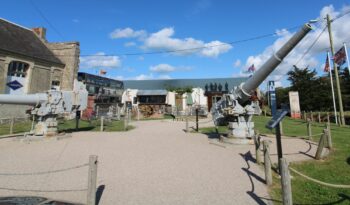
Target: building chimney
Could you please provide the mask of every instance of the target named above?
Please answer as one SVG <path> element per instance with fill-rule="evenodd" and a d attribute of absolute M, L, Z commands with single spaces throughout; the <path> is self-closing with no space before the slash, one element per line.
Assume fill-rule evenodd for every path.
<path fill-rule="evenodd" d="M 32 31 L 38 35 L 41 39 L 46 41 L 46 28 L 42 27 L 38 27 L 36 28 L 32 28 Z"/>

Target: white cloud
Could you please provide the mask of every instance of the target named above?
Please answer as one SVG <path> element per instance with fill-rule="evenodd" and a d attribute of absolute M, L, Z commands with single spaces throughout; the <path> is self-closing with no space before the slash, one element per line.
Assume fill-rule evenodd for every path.
<path fill-rule="evenodd" d="M 238 68 L 241 66 L 241 60 L 238 59 L 234 62 L 233 67 Z"/>
<path fill-rule="evenodd" d="M 232 47 L 231 45 L 223 43 L 217 40 L 206 43 L 200 40 L 197 40 L 193 38 L 186 38 L 182 39 L 176 38 L 172 38 L 175 33 L 174 28 L 168 27 L 161 30 L 157 32 L 150 34 L 150 36 L 145 39 L 144 42 L 143 48 L 150 50 L 168 51 L 177 50 L 179 51 L 172 54 L 179 55 L 185 55 L 196 54 L 207 57 L 216 57 L 223 53 L 229 51 Z M 200 48 L 202 47 L 206 47 L 201 49 L 194 49 L 196 48 Z"/>
<path fill-rule="evenodd" d="M 115 76 L 114 79 L 119 80 L 125 80 L 125 78 L 126 77 L 122 76 L 118 75 L 120 76 Z"/>
<path fill-rule="evenodd" d="M 132 77 L 123 78 L 123 80 L 145 80 L 162 79 L 171 79 L 173 78 L 169 75 L 164 74 L 160 75 L 154 75 L 151 73 L 149 74 L 142 74 Z"/>
<path fill-rule="evenodd" d="M 141 74 L 133 78 L 130 79 L 139 80 L 149 80 L 154 79 L 153 74 L 145 75 L 147 74 Z"/>
<path fill-rule="evenodd" d="M 151 65 L 149 70 L 152 72 L 159 73 L 168 73 L 176 71 L 187 71 L 192 70 L 192 67 L 188 66 L 175 66 L 177 67 L 167 64 L 157 64 L 159 65 L 152 66 Z"/>
<path fill-rule="evenodd" d="M 78 19 L 72 19 L 72 22 L 75 23 L 80 23 L 80 20 Z"/>
<path fill-rule="evenodd" d="M 139 61 L 143 61 L 144 59 L 144 57 L 143 56 L 139 56 L 138 59 Z"/>
<path fill-rule="evenodd" d="M 209 43 L 204 44 L 204 46 L 207 48 L 202 49 L 200 53 L 201 53 L 201 55 L 208 57 L 216 57 L 223 53 L 225 53 L 229 51 L 232 47 L 231 45 L 222 43 L 222 42 L 216 40 Z"/>
<path fill-rule="evenodd" d="M 124 43 L 124 46 L 127 47 L 131 47 L 136 46 L 136 43 L 134 42 L 128 42 Z"/>
<path fill-rule="evenodd" d="M 171 76 L 167 75 L 160 75 L 159 74 L 158 79 L 172 79 Z"/>
<path fill-rule="evenodd" d="M 157 64 L 159 65 L 151 66 L 149 70 L 153 72 L 162 73 L 167 73 L 175 71 L 176 68 L 168 64 Z"/>
<path fill-rule="evenodd" d="M 99 52 L 92 56 L 80 57 L 80 67 L 83 68 L 102 68 L 100 67 L 107 68 L 116 68 L 121 66 L 121 61 L 119 57 L 117 56 L 103 56 L 106 54 L 102 52 Z"/>
<path fill-rule="evenodd" d="M 278 81 L 282 79 L 291 68 L 301 59 L 297 66 L 302 68 L 308 66 L 312 69 L 318 67 L 320 63 L 315 56 L 324 53 L 324 60 L 326 55 L 325 51 L 329 50 L 329 39 L 327 30 L 322 34 L 317 42 L 309 52 L 302 58 L 304 53 L 311 45 L 320 34 L 326 25 L 326 21 L 321 21 L 318 26 L 305 37 L 289 54 L 272 74 L 270 78 Z M 295 34 L 285 29 L 281 29 L 276 31 L 278 37 L 273 44 L 269 46 L 261 53 L 257 55 L 248 57 L 244 66 L 241 67 L 242 71 L 246 70 L 250 65 L 254 64 L 257 69 L 258 69 L 280 48 Z M 348 32 L 350 28 L 350 15 L 345 15 L 345 16 L 337 20 L 332 23 L 332 30 L 335 50 L 338 50 L 342 46 L 342 42 L 350 42 L 350 36 Z M 327 13 L 333 18 L 335 18 L 345 11 L 349 11 L 350 7 L 345 5 L 340 11 L 336 11 L 332 5 L 323 8 L 320 12 L 319 19 L 323 20 Z"/>
<path fill-rule="evenodd" d="M 134 30 L 128 27 L 129 28 L 119 29 L 121 28 L 116 29 L 112 32 L 110 34 L 110 38 L 114 39 L 123 38 L 141 38 L 147 35 L 146 31 L 142 30 Z"/>

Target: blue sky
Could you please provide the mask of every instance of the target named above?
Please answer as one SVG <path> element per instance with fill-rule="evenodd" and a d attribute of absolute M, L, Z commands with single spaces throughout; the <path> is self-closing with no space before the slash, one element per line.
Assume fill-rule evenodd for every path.
<path fill-rule="evenodd" d="M 122 79 L 194 78 L 204 78 L 242 76 L 247 68 L 253 63 L 257 68 L 297 30 L 285 30 L 300 25 L 309 20 L 324 17 L 327 12 L 336 17 L 349 10 L 349 2 L 344 0 L 331 1 L 327 0 L 308 1 L 294 0 L 274 1 L 270 0 L 258 1 L 249 0 L 245 1 L 213 0 L 139 1 L 131 0 L 127 1 L 97 0 L 62 0 L 58 1 L 48 0 L 3 0 L 0 9 L 0 17 L 29 28 L 42 26 L 47 28 L 47 38 L 49 42 L 68 41 L 79 41 L 81 48 L 81 57 L 80 70 L 85 72 L 96 73 L 101 69 L 107 70 L 107 77 Z M 286 84 L 284 75 L 301 56 L 317 36 L 324 26 L 324 21 L 315 25 L 315 29 L 270 78 Z M 326 31 L 315 46 L 300 62 L 299 66 L 309 66 L 317 69 L 322 74 L 321 69 L 325 56 L 324 52 L 329 45 Z M 334 22 L 336 49 L 344 42 L 350 42 L 350 34 L 345 30 L 350 31 L 350 14 Z M 237 44 L 212 47 L 209 46 L 245 39 L 275 32 L 279 34 L 257 40 L 244 42 Z M 148 52 L 194 48 L 206 46 L 210 47 L 193 51 L 151 55 L 143 54 Z M 129 56 L 124 54 L 138 53 L 141 55 Z M 110 53 L 113 56 L 102 56 Z"/>

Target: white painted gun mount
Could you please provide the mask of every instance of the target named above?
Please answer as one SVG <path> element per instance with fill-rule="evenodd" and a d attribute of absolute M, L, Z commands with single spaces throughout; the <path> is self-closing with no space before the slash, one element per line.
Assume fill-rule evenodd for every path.
<path fill-rule="evenodd" d="M 74 83 L 74 89 L 71 91 L 66 91 L 50 90 L 45 93 L 30 94 L 22 95 L 0 94 L 0 104 L 28 105 L 33 106 L 30 112 L 38 121 L 34 128 L 31 132 L 35 135 L 51 136 L 57 134 L 57 119 L 58 115 L 68 113 L 74 113 L 79 110 L 84 110 L 87 106 L 87 100 L 88 94 L 84 84 L 75 80 Z"/>
<path fill-rule="evenodd" d="M 251 121 L 254 114 L 260 114 L 261 112 L 258 102 L 251 101 L 250 99 L 252 95 L 258 87 L 275 69 L 290 52 L 306 35 L 312 28 L 309 24 L 305 24 L 300 31 L 299 31 L 271 57 L 244 83 L 229 93 L 224 95 L 221 100 L 214 105 L 211 111 L 215 125 L 229 125 L 229 136 L 235 137 L 239 141 L 243 143 L 248 140 L 246 139 L 254 136 L 254 123 Z"/>

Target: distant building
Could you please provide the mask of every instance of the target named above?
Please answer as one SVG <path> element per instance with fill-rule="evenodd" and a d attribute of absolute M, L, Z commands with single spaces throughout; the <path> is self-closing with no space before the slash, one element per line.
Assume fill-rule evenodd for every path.
<path fill-rule="evenodd" d="M 117 80 L 104 77 L 86 73 L 82 72 L 78 72 L 78 80 L 84 83 L 88 92 L 89 96 L 88 101 L 89 101 L 87 110 L 84 112 L 83 117 L 89 118 L 92 114 L 93 111 L 97 112 L 97 106 L 100 113 L 106 114 L 109 110 L 111 106 L 116 107 L 116 105 L 121 103 L 124 89 L 124 85 L 122 81 Z"/>
<path fill-rule="evenodd" d="M 150 90 L 148 93 L 152 93 L 151 90 L 164 90 L 165 91 L 174 89 L 179 88 L 183 88 L 188 87 L 192 88 L 192 93 L 188 94 L 179 95 L 171 94 L 167 94 L 168 98 L 175 98 L 175 105 L 170 102 L 166 104 L 170 106 L 174 106 L 180 111 L 185 110 L 189 107 L 195 106 L 199 106 L 204 107 L 209 111 L 214 103 L 221 99 L 222 95 L 229 92 L 236 86 L 238 86 L 248 78 L 212 78 L 210 79 L 180 79 L 158 80 L 128 80 L 124 81 L 124 86 L 127 92 L 129 89 L 130 94 L 129 98 L 123 98 L 123 102 L 128 101 L 133 101 L 133 105 L 143 103 L 139 100 L 143 98 L 138 97 L 137 93 L 143 92 L 143 90 Z M 171 95 L 175 95 L 175 97 L 170 97 Z"/>
<path fill-rule="evenodd" d="M 50 43 L 46 40 L 46 28 L 37 28 L 29 29 L 0 18 L 0 94 L 12 94 L 14 95 L 44 92 L 50 89 L 72 90 L 74 78 L 77 78 L 77 72 L 79 65 L 80 46 L 78 42 Z M 0 110 L 0 118 L 4 117 L 25 116 L 25 110 L 29 108 L 28 106 L 1 105 Z"/>

